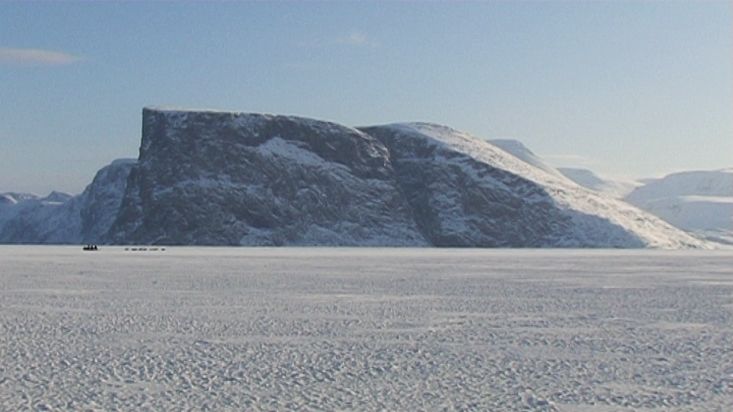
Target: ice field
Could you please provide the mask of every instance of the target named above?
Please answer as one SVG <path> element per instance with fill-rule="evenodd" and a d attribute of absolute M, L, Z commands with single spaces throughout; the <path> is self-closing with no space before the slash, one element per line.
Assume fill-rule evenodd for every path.
<path fill-rule="evenodd" d="M 0 248 L 0 410 L 307 410 L 652 411 L 733 411 L 733 251 L 628 251 L 270 248 L 169 248 L 165 251 L 132 252 L 103 246 L 98 252 L 82 252 L 80 247 L 4 246 Z"/>

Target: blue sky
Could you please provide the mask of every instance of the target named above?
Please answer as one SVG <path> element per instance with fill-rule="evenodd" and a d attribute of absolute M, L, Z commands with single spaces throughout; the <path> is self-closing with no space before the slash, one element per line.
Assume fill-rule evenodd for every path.
<path fill-rule="evenodd" d="M 320 3 L 314 2 L 186 3 L 67 3 L 0 2 L 0 191 L 33 191 L 41 194 L 53 189 L 79 193 L 98 169 L 118 157 L 137 157 L 142 106 L 154 105 L 210 108 L 302 115 L 356 126 L 418 120 L 442 123 L 486 138 L 513 137 L 557 165 L 587 167 L 610 176 L 647 177 L 685 169 L 709 169 L 733 166 L 733 20 L 731 2 L 414 2 Z"/>

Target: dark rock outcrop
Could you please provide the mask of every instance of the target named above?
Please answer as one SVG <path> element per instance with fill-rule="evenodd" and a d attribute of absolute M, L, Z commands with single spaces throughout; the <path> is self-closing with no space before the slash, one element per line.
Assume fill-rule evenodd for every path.
<path fill-rule="evenodd" d="M 387 150 L 378 140 L 357 130 L 332 123 L 292 117 L 233 113 L 172 111 L 145 109 L 143 113 L 143 136 L 139 160 L 131 173 L 122 207 L 108 238 L 113 243 L 144 243 L 218 245 L 424 245 L 425 241 L 416 227 L 409 208 L 397 186 Z"/>

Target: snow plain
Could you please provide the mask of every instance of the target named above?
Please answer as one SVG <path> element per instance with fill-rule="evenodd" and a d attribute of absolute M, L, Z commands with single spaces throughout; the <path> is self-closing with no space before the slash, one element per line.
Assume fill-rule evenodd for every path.
<path fill-rule="evenodd" d="M 97 252 L 82 252 L 78 247 L 0 246 L 0 410 L 360 410 L 713 411 L 733 411 L 733 251 L 488 250 L 340 248 L 170 248 L 164 252 L 125 252 L 123 248 L 106 247 Z"/>

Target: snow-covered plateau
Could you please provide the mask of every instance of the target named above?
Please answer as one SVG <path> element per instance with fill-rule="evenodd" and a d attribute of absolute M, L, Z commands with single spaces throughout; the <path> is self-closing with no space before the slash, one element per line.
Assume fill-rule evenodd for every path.
<path fill-rule="evenodd" d="M 77 247 L 41 246 L 1 246 L 0 257 L 0 410 L 393 410 L 562 411 L 731 411 L 733 406 L 733 256 L 731 251 L 514 250 L 335 248 L 169 248 L 165 251 L 132 252 L 120 247 L 103 247 L 97 252 L 83 252 Z"/>

